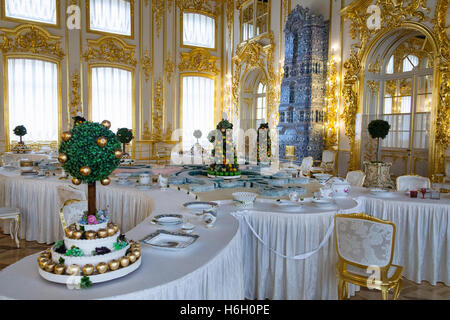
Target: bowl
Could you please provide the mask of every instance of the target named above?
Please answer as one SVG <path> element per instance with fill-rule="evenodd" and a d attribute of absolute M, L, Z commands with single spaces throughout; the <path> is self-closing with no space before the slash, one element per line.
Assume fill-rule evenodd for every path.
<path fill-rule="evenodd" d="M 249 192 L 234 192 L 236 193 L 232 193 L 232 195 L 234 199 L 235 200 L 242 203 L 250 203 L 254 202 L 257 196 L 257 194 Z"/>

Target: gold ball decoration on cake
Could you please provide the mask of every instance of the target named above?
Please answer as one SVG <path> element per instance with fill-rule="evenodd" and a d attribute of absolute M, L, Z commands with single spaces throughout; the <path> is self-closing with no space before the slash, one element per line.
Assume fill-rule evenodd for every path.
<path fill-rule="evenodd" d="M 128 257 L 131 264 L 133 264 L 137 259 L 137 258 L 134 254 L 130 253 L 129 252 L 126 256 Z"/>
<path fill-rule="evenodd" d="M 59 264 L 54 267 L 54 273 L 60 275 L 64 274 L 65 270 L 65 265 L 63 264 Z"/>
<path fill-rule="evenodd" d="M 112 181 L 108 178 L 103 179 L 101 180 L 101 184 L 105 186 L 109 185 L 111 182 Z"/>
<path fill-rule="evenodd" d="M 127 267 L 130 263 L 130 259 L 127 257 L 125 256 L 120 259 L 120 263 L 121 267 Z"/>
<path fill-rule="evenodd" d="M 131 252 L 138 258 L 142 255 L 141 254 L 140 249 L 135 249 Z"/>
<path fill-rule="evenodd" d="M 91 264 L 87 264 L 82 267 L 83 276 L 84 275 L 88 276 L 93 274 L 94 272 L 94 266 Z"/>
<path fill-rule="evenodd" d="M 106 146 L 108 142 L 108 140 L 104 137 L 99 137 L 96 142 L 97 142 L 97 145 L 102 148 Z"/>
<path fill-rule="evenodd" d="M 81 269 L 79 265 L 75 264 L 72 264 L 67 267 L 66 272 L 70 275 L 75 275 L 79 274 Z"/>
<path fill-rule="evenodd" d="M 114 153 L 115 158 L 120 159 L 122 157 L 123 153 L 123 151 L 121 150 L 115 150 Z"/>
<path fill-rule="evenodd" d="M 84 166 L 80 168 L 80 174 L 86 177 L 90 175 L 92 171 L 92 169 L 90 167 Z"/>
<path fill-rule="evenodd" d="M 120 265 L 120 262 L 116 260 L 111 260 L 109 263 L 109 268 L 111 271 L 115 271 L 115 270 L 119 269 Z"/>
<path fill-rule="evenodd" d="M 62 135 L 62 140 L 66 142 L 70 140 L 72 137 L 73 136 L 71 132 L 63 132 Z"/>
<path fill-rule="evenodd" d="M 68 238 L 72 238 L 73 237 L 73 233 L 74 231 L 68 228 L 66 228 L 65 231 L 65 233 Z"/>
<path fill-rule="evenodd" d="M 106 228 L 108 235 L 109 236 L 113 236 L 115 233 L 116 235 L 116 233 L 115 229 L 111 226 L 112 227 L 108 226 L 107 230 Z"/>
<path fill-rule="evenodd" d="M 66 162 L 67 162 L 68 158 L 68 156 L 66 154 L 62 153 L 58 155 L 58 161 L 63 164 Z"/>
<path fill-rule="evenodd" d="M 111 125 L 111 122 L 107 120 L 105 120 L 101 122 L 101 126 L 102 125 L 108 129 L 110 129 Z"/>
<path fill-rule="evenodd" d="M 76 231 L 74 231 L 72 235 L 72 239 L 73 238 L 77 240 L 81 239 L 83 232 L 78 230 Z"/>
<path fill-rule="evenodd" d="M 50 262 L 50 260 L 46 258 L 43 258 L 39 263 L 39 267 L 43 270 L 45 270 L 46 265 Z"/>
<path fill-rule="evenodd" d="M 45 271 L 52 273 L 54 272 L 54 269 L 56 265 L 57 264 L 52 261 L 51 261 L 47 263 L 45 267 Z"/>
<path fill-rule="evenodd" d="M 72 183 L 75 185 L 80 185 L 81 184 L 81 180 L 80 180 L 77 178 L 73 177 L 72 179 Z"/>
<path fill-rule="evenodd" d="M 100 238 L 104 238 L 108 237 L 108 233 L 106 229 L 99 229 L 97 232 L 98 237 Z"/>
<path fill-rule="evenodd" d="M 87 240 L 92 240 L 96 238 L 97 234 L 95 231 L 89 230 L 91 231 L 86 231 L 85 234 Z"/>
<path fill-rule="evenodd" d="M 102 263 L 97 264 L 96 269 L 99 274 L 103 274 L 103 273 L 107 272 L 108 268 L 108 265 L 104 262 L 100 262 Z"/>

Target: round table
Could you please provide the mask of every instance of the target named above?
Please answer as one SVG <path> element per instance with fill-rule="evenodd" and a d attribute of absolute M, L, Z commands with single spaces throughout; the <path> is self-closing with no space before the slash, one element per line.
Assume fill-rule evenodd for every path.
<path fill-rule="evenodd" d="M 10 163 L 19 167 L 19 161 L 23 159 L 26 159 L 32 161 L 40 161 L 45 159 L 46 160 L 50 158 L 50 155 L 37 153 L 32 152 L 24 154 L 19 154 L 11 152 L 7 152 L 1 156 L 4 163 L 6 164 Z"/>
<path fill-rule="evenodd" d="M 155 249 L 144 244 L 141 245 L 142 255 L 142 264 L 136 271 L 122 278 L 108 282 L 96 284 L 88 290 L 70 290 L 64 285 L 48 282 L 39 276 L 36 261 L 38 254 L 29 256 L 6 268 L 0 272 L 0 298 L 7 299 L 46 299 L 50 300 L 69 299 L 156 299 L 160 300 L 179 299 L 185 300 L 210 299 L 244 299 L 244 285 L 243 258 L 241 239 L 239 233 L 239 223 L 234 217 L 228 214 L 219 215 L 214 228 L 207 228 L 197 218 L 183 210 L 179 202 L 166 199 L 165 208 L 156 209 L 152 216 L 164 212 L 180 212 L 196 226 L 194 233 L 199 235 L 198 240 L 187 248 L 177 252 Z M 137 241 L 157 230 L 157 226 L 151 224 L 151 216 L 126 233 L 127 238 Z M 170 190 L 159 192 L 171 194 Z"/>

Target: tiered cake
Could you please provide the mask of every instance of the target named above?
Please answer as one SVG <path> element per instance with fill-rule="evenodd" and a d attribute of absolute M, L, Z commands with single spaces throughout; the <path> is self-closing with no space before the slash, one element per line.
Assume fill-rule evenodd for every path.
<path fill-rule="evenodd" d="M 100 210 L 97 215 L 99 215 L 98 220 L 96 224 L 89 224 L 86 220 L 92 218 L 85 216 L 79 223 L 75 223 L 65 228 L 65 235 L 64 240 L 60 240 L 51 248 L 41 253 L 38 259 L 39 271 L 44 278 L 51 281 L 62 283 L 68 283 L 68 281 L 81 282 L 82 286 L 90 282 L 94 283 L 106 281 L 121 277 L 133 271 L 138 268 L 141 262 L 140 244 L 127 240 L 124 235 L 121 235 L 118 225 L 109 221 L 107 215 Z M 83 276 L 89 277 L 82 280 Z M 69 279 L 71 276 L 76 278 Z"/>

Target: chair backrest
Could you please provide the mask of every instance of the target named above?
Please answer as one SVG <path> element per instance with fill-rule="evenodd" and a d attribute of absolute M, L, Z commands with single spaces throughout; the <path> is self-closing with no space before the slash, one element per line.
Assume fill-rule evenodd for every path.
<path fill-rule="evenodd" d="M 313 157 L 304 157 L 300 166 L 300 170 L 304 173 L 309 173 L 313 165 L 314 159 L 313 161 Z"/>
<path fill-rule="evenodd" d="M 445 181 L 450 181 L 450 160 L 447 160 L 446 163 L 445 172 L 446 176 L 445 177 Z"/>
<path fill-rule="evenodd" d="M 369 266 L 374 266 L 385 267 L 391 265 L 394 251 L 395 235 L 395 226 L 393 222 L 381 220 L 361 213 L 357 214 L 339 214 L 335 215 L 335 233 L 336 247 L 339 258 L 346 263 L 362 268 L 366 268 Z"/>
<path fill-rule="evenodd" d="M 363 187 L 364 182 L 366 175 L 363 171 L 359 170 L 355 170 L 357 171 L 349 171 L 346 176 L 346 179 L 348 183 L 352 186 L 361 187 Z"/>
<path fill-rule="evenodd" d="M 322 154 L 322 162 L 333 163 L 335 162 L 336 152 L 332 150 L 324 150 Z"/>
<path fill-rule="evenodd" d="M 430 188 L 431 184 L 430 179 L 426 177 L 419 176 L 413 175 L 404 175 L 406 176 L 401 176 L 397 177 L 396 182 L 397 191 L 402 191 L 417 190 L 423 188 Z"/>
<path fill-rule="evenodd" d="M 61 222 L 64 229 L 72 224 L 80 221 L 84 214 L 84 212 L 88 210 L 88 201 L 82 201 L 75 199 L 68 199 L 65 203 L 61 209 L 60 214 Z"/>

